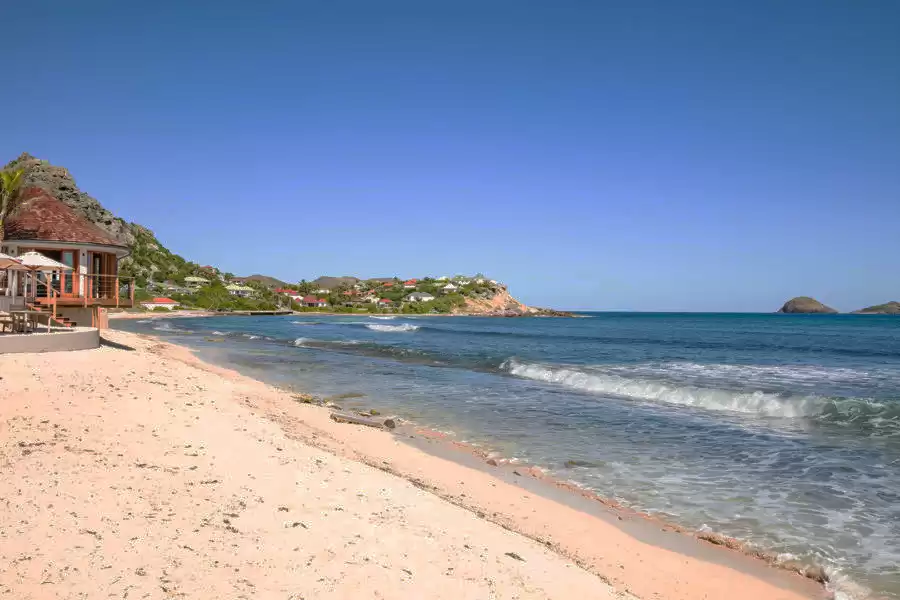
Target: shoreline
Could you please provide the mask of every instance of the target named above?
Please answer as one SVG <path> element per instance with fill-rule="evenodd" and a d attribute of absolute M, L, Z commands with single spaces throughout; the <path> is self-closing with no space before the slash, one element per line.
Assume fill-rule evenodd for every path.
<path fill-rule="evenodd" d="M 564 581 L 546 580 L 546 595 L 521 597 L 575 597 L 586 592 L 552 586 L 586 581 L 591 598 L 614 597 L 601 589 L 606 583 L 627 597 L 696 600 L 704 598 L 808 600 L 828 597 L 823 587 L 807 579 L 733 550 L 703 542 L 657 520 L 566 489 L 553 490 L 557 485 L 545 478 L 514 473 L 523 466 L 488 465 L 482 456 L 455 447 L 428 430 L 406 426 L 394 433 L 332 422 L 328 409 L 299 401 L 290 393 L 245 376 L 233 370 L 202 361 L 187 348 L 142 335 L 112 330 L 103 333 L 109 345 L 99 350 L 65 355 L 73 361 L 99 360 L 142 382 L 120 388 L 116 379 L 98 373 L 120 397 L 132 391 L 140 411 L 152 412 L 158 421 L 153 436 L 172 433 L 162 426 L 176 415 L 197 413 L 186 427 L 197 427 L 226 413 L 237 415 L 223 425 L 224 436 L 216 453 L 226 453 L 231 445 L 245 442 L 247 427 L 268 424 L 263 438 L 282 437 L 297 445 L 288 449 L 283 441 L 266 448 L 278 466 L 314 449 L 349 462 L 345 468 L 356 471 L 352 464 L 367 465 L 385 474 L 378 484 L 399 493 L 395 486 L 409 483 L 418 494 L 414 505 L 443 502 L 448 512 L 437 540 L 452 537 L 458 523 L 474 519 L 482 536 L 509 534 L 531 544 L 526 551 L 508 552 L 500 564 L 511 562 L 527 572 L 549 572 L 558 567 L 555 560 L 571 560 L 596 582 L 592 584 L 579 572 L 568 571 Z M 16 366 L 24 373 L 46 373 L 58 355 L 20 355 L 3 366 L 4 383 L 15 382 Z M 275 463 L 255 463 L 247 476 L 230 462 L 212 461 L 208 468 L 218 467 L 245 487 L 273 479 Z M 121 467 L 129 477 L 143 475 L 142 462 Z M 438 594 L 408 595 L 397 589 L 386 597 L 445 597 Z M 58 411 L 87 393 L 59 399 Z M 15 407 L 22 399 L 12 389 L 5 401 Z M 284 503 L 310 501 L 307 494 L 282 499 Z M 49 477 L 43 469 L 27 473 L 32 480 Z M 142 403 L 141 390 L 154 394 L 154 404 Z M 10 476 L 0 486 L 0 496 L 12 497 L 2 487 L 12 485 Z M 93 391 L 107 383 L 81 381 Z M 415 522 L 412 528 L 416 540 L 424 523 Z M 26 407 L 33 411 L 37 398 L 25 399 Z M 146 414 L 135 414 L 142 432 Z M 10 526 L 0 516 L 0 535 Z M 0 574 L 0 591 L 11 582 Z M 355 478 L 345 479 L 345 486 L 358 487 Z M 20 441 L 13 449 L 31 448 Z M 161 399 L 168 409 L 154 408 Z M 299 494 L 299 490 L 285 488 L 287 494 Z M 55 375 L 65 382 L 66 370 Z M 5 560 L 10 546 L 0 549 Z M 197 453 L 180 449 L 176 455 Z M 9 444 L 16 438 L 4 432 Z M 34 383 L 26 381 L 23 389 L 32 388 Z"/>
<path fill-rule="evenodd" d="M 446 434 L 405 421 L 393 433 L 349 425 L 335 425 L 328 419 L 331 412 L 326 406 L 307 402 L 312 398 L 305 389 L 301 394 L 275 387 L 280 391 L 293 397 L 300 396 L 304 407 L 318 410 L 330 428 L 359 430 L 365 435 L 378 434 L 394 438 L 403 445 L 457 466 L 461 466 L 535 495 L 549 504 L 550 510 L 564 506 L 581 514 L 587 514 L 626 535 L 643 541 L 653 547 L 664 548 L 693 559 L 714 563 L 805 595 L 802 597 L 828 598 L 824 585 L 828 581 L 820 568 L 777 560 L 776 554 L 755 550 L 734 539 L 719 534 L 697 532 L 624 506 L 595 492 L 546 474 L 541 467 L 513 463 L 475 446 L 450 439 Z M 492 510 L 497 523 L 546 544 L 594 573 L 599 559 L 592 550 L 567 540 L 557 542 L 553 540 L 552 529 L 565 529 L 565 523 L 545 523 L 539 535 L 527 525 L 528 515 L 511 516 L 500 510 Z M 453 503 L 478 513 L 488 514 L 488 508 L 500 508 L 487 497 L 477 498 L 465 493 L 463 483 L 423 476 L 422 469 L 390 471 L 395 475 L 411 481 L 428 482 L 432 492 Z M 618 578 L 624 565 L 618 564 L 598 574 L 615 582 L 625 581 L 629 590 L 639 586 Z M 354 447 L 349 455 L 370 465 L 374 459 L 382 461 L 389 457 L 363 452 Z M 211 366 L 185 346 L 164 342 L 186 353 L 191 361 Z M 216 365 L 214 369 L 223 369 L 237 376 L 246 377 L 229 367 Z M 470 498 L 465 502 L 459 502 L 464 497 Z M 657 588 L 649 593 L 658 594 Z"/>

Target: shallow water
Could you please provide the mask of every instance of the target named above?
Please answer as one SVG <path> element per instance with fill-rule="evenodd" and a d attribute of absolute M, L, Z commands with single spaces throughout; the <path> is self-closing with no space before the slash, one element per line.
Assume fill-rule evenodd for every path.
<path fill-rule="evenodd" d="M 900 597 L 900 318 L 875 316 L 731 315 L 597 313 L 583 319 L 377 318 L 307 316 L 186 319 L 166 321 L 115 321 L 116 328 L 156 334 L 197 349 L 203 356 L 267 381 L 327 395 L 362 392 L 356 404 L 392 411 L 527 462 L 542 465 L 557 474 L 631 506 L 693 528 L 709 528 L 777 552 L 827 566 L 842 597 L 867 597 L 866 589 L 884 598 Z"/>

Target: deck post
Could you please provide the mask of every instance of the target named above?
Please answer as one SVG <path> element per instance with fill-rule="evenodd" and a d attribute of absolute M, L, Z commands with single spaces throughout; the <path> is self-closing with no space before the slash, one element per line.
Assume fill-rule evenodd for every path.
<path fill-rule="evenodd" d="M 134 306 L 135 286 L 135 281 L 132 277 L 132 279 L 130 283 L 130 298 L 131 308 L 135 307 Z"/>
<path fill-rule="evenodd" d="M 116 308 L 120 307 L 119 306 L 119 277 L 117 276 L 115 280 L 115 290 L 114 290 L 116 302 Z"/>

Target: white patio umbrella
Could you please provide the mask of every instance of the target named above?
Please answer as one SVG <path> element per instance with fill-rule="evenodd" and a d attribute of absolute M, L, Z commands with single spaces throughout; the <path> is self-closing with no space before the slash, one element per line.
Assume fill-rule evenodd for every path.
<path fill-rule="evenodd" d="M 37 252 L 32 251 L 21 255 L 17 258 L 25 268 L 32 272 L 32 295 L 36 294 L 36 286 L 35 275 L 37 271 L 52 271 L 71 270 L 71 267 Z"/>

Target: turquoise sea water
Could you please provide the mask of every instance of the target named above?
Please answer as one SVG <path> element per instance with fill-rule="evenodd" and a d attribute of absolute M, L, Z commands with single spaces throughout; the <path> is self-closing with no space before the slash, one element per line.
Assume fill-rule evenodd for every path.
<path fill-rule="evenodd" d="M 800 560 L 827 566 L 840 598 L 900 597 L 900 318 L 879 316 L 702 314 L 591 313 L 580 319 L 395 318 L 306 316 L 184 319 L 160 321 L 117 321 L 114 327 L 162 336 L 196 349 L 203 356 L 267 381 L 325 395 L 360 393 L 359 404 L 393 412 L 528 463 L 532 463 L 628 505 L 695 529 L 712 529 Z"/>

